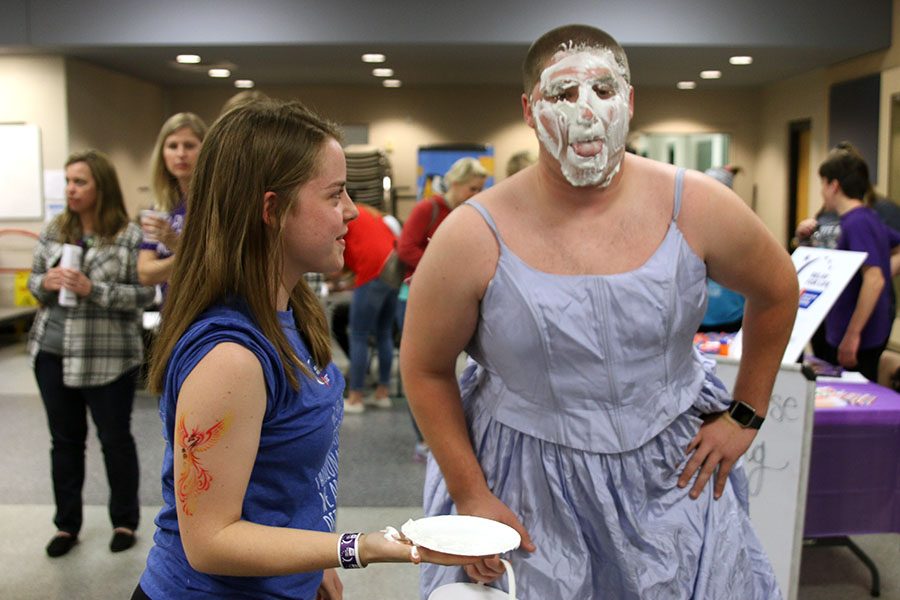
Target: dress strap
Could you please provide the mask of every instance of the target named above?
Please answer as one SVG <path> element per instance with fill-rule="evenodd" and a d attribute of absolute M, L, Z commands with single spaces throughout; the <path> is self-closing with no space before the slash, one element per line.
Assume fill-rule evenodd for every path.
<path fill-rule="evenodd" d="M 464 205 L 470 206 L 479 212 L 492 231 L 500 246 L 503 247 L 504 245 L 498 229 L 492 217 L 486 208 L 477 201 L 473 199 L 465 201 Z"/>
<path fill-rule="evenodd" d="M 677 220 L 681 205 L 683 188 L 683 181 L 685 172 L 685 168 L 678 168 L 676 172 L 675 183 L 674 205 L 673 216 L 673 221 Z"/>

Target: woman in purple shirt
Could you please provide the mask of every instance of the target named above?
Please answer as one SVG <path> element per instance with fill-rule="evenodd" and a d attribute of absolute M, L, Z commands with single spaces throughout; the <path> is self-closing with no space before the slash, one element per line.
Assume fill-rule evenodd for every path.
<path fill-rule="evenodd" d="M 832 150 L 819 168 L 824 209 L 836 212 L 840 219 L 841 232 L 836 249 L 866 252 L 867 257 L 826 318 L 827 356 L 820 357 L 834 363 L 858 371 L 871 380 L 876 381 L 879 360 L 889 338 L 894 318 L 891 308 L 890 288 L 892 274 L 891 263 L 893 254 L 900 258 L 900 235 L 885 225 L 871 207 L 871 202 L 874 198 L 865 161 L 855 148 L 844 142 Z"/>
<path fill-rule="evenodd" d="M 141 283 L 145 285 L 165 284 L 171 276 L 173 263 L 184 221 L 188 188 L 207 128 L 206 124 L 194 113 L 182 112 L 172 116 L 163 125 L 159 133 L 153 153 L 151 172 L 155 214 L 141 214 L 141 224 L 144 235 L 138 258 L 138 273 Z"/>

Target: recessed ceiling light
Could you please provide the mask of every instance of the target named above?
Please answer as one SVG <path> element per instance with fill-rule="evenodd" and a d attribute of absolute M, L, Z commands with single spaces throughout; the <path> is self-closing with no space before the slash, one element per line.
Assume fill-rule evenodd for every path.
<path fill-rule="evenodd" d="M 181 54 L 176 56 L 176 62 L 183 64 L 197 64 L 201 62 L 201 56 L 194 54 Z"/>
<path fill-rule="evenodd" d="M 717 70 L 706 70 L 700 72 L 700 77 L 703 79 L 719 79 L 722 75 L 721 71 Z"/>
<path fill-rule="evenodd" d="M 753 60 L 753 56 L 733 56 L 729 58 L 730 64 L 735 65 L 748 65 L 752 64 Z"/>
<path fill-rule="evenodd" d="M 219 78 L 225 78 L 229 77 L 231 73 L 229 69 L 221 68 L 213 68 L 208 70 L 208 74 L 210 77 Z"/>
<path fill-rule="evenodd" d="M 380 63 L 385 62 L 386 58 L 384 54 L 376 53 L 367 53 L 362 55 L 362 61 L 369 63 Z"/>
<path fill-rule="evenodd" d="M 692 81 L 679 81 L 676 85 L 677 88 L 683 90 L 688 90 L 696 88 L 696 82 Z"/>
<path fill-rule="evenodd" d="M 394 73 L 393 69 L 389 68 L 375 68 L 372 72 L 373 75 L 377 77 L 393 77 Z"/>
<path fill-rule="evenodd" d="M 253 88 L 255 85 L 254 81 L 247 79 L 239 79 L 234 81 L 234 86 L 238 88 L 242 88 L 246 89 Z"/>
<path fill-rule="evenodd" d="M 386 79 L 382 82 L 384 87 L 393 88 L 397 88 L 401 87 L 402 83 L 399 79 Z"/>

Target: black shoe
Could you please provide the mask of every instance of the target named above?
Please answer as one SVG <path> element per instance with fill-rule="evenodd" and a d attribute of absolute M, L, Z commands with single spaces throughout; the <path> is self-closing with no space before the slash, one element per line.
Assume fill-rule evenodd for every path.
<path fill-rule="evenodd" d="M 136 541 L 136 537 L 134 533 L 125 532 L 117 529 L 114 533 L 109 545 L 111 552 L 120 552 L 128 549 L 135 545 Z"/>
<path fill-rule="evenodd" d="M 57 534 L 52 538 L 50 542 L 46 547 L 47 554 L 51 557 L 59 557 L 68 553 L 78 542 L 77 536 L 69 534 Z"/>

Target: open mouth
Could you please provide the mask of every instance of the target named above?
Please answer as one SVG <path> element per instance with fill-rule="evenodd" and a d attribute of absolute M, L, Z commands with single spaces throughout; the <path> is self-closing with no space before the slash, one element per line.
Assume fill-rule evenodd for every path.
<path fill-rule="evenodd" d="M 576 155 L 583 157 L 591 157 L 600 153 L 603 148 L 603 141 L 600 139 L 592 139 L 592 140 L 572 142 L 571 146 Z"/>

